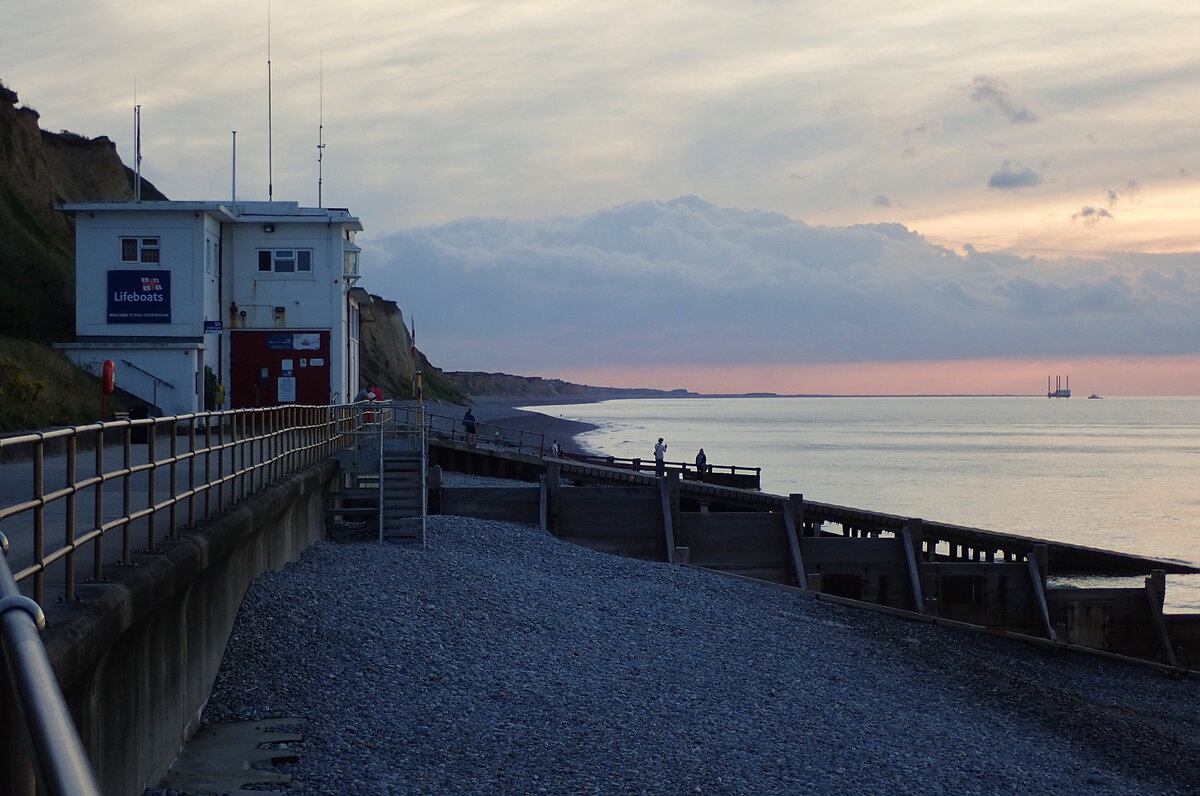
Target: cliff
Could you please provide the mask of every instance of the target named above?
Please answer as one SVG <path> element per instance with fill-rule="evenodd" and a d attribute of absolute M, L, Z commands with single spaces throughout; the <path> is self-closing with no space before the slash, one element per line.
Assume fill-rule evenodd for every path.
<path fill-rule="evenodd" d="M 609 398 L 668 397 L 683 397 L 695 394 L 681 389 L 668 391 L 651 389 L 602 387 L 578 384 L 561 380 L 519 376 L 501 373 L 467 372 L 445 372 L 450 383 L 469 396 L 536 399 L 595 400 Z"/>
<path fill-rule="evenodd" d="M 105 137 L 91 139 L 68 132 L 54 133 L 40 130 L 38 113 L 30 107 L 18 107 L 17 93 L 0 84 L 0 277 L 6 289 L 0 292 L 0 335 L 47 342 L 67 339 L 74 333 L 74 254 L 73 231 L 69 218 L 54 208 L 64 202 L 110 199 L 133 199 L 134 174 L 122 164 L 112 141 Z M 144 179 L 142 192 L 143 198 L 166 198 Z"/>
<path fill-rule="evenodd" d="M 412 337 L 405 323 L 402 312 L 396 302 L 372 294 L 373 305 L 369 316 L 363 315 L 360 333 L 360 362 L 364 385 L 377 384 L 387 396 L 402 399 L 414 397 L 413 383 L 415 371 L 419 368 L 422 373 L 423 396 L 426 400 L 465 404 L 467 398 L 418 349 L 416 364 L 412 355 Z"/>

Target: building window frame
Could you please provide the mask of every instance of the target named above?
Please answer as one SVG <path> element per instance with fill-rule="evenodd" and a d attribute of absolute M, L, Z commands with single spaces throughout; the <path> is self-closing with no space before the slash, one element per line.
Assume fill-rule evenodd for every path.
<path fill-rule="evenodd" d="M 120 237 L 120 255 L 122 263 L 132 263 L 161 264 L 161 238 L 157 236 L 141 236 L 125 235 Z"/>
<path fill-rule="evenodd" d="M 273 274 L 293 277 L 298 276 L 308 277 L 313 275 L 313 250 L 304 248 L 269 248 L 257 250 L 257 270 L 259 274 Z"/>

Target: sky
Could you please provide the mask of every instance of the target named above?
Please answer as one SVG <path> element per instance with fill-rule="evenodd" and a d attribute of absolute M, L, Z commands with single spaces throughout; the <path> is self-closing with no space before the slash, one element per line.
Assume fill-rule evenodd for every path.
<path fill-rule="evenodd" d="M 500 371 L 600 384 L 714 392 L 853 393 L 1038 393 L 1049 376 L 1070 376 L 1075 393 L 1200 395 L 1200 7 L 1174 2 L 898 2 L 751 0 L 627 2 L 436 2 L 272 0 L 181 4 L 164 0 L 0 0 L 0 80 L 40 113 L 42 128 L 112 138 L 126 164 L 134 164 L 133 107 L 141 106 L 142 173 L 172 199 L 283 199 L 348 208 L 363 220 L 363 288 L 396 301 L 416 325 L 420 349 L 444 369 Z"/>

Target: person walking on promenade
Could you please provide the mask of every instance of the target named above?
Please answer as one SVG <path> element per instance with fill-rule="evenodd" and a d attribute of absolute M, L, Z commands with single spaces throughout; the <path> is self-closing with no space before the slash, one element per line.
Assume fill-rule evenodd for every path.
<path fill-rule="evenodd" d="M 699 474 L 703 474 L 707 472 L 707 462 L 706 455 L 703 448 L 701 448 L 696 456 L 695 460 L 697 472 Z"/>
<path fill-rule="evenodd" d="M 660 436 L 654 449 L 655 467 L 656 475 L 662 477 L 665 473 L 665 454 L 668 446 Z"/>
<path fill-rule="evenodd" d="M 559 458 L 561 451 L 558 441 L 554 439 L 550 450 L 552 458 Z"/>
<path fill-rule="evenodd" d="M 463 417 L 463 422 L 466 435 L 466 443 L 473 446 L 476 442 L 476 436 L 477 430 L 475 418 L 470 408 L 468 407 Z"/>

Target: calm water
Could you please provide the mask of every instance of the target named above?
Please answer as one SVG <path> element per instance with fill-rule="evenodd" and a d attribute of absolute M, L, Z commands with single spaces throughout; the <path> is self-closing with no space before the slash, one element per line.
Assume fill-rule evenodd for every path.
<path fill-rule="evenodd" d="M 669 461 L 692 461 L 701 446 L 711 463 L 762 467 L 762 490 L 778 494 L 801 493 L 811 500 L 1184 561 L 1200 565 L 1200 398 L 1121 398 L 1052 400 L 1040 397 L 807 398 L 714 398 L 618 400 L 603 403 L 528 407 L 534 411 L 599 424 L 601 429 L 579 438 L 584 447 L 611 456 L 651 458 L 659 435 L 667 440 Z M 1200 612 L 1200 576 L 1168 576 L 1167 605 L 1173 611 Z"/>

